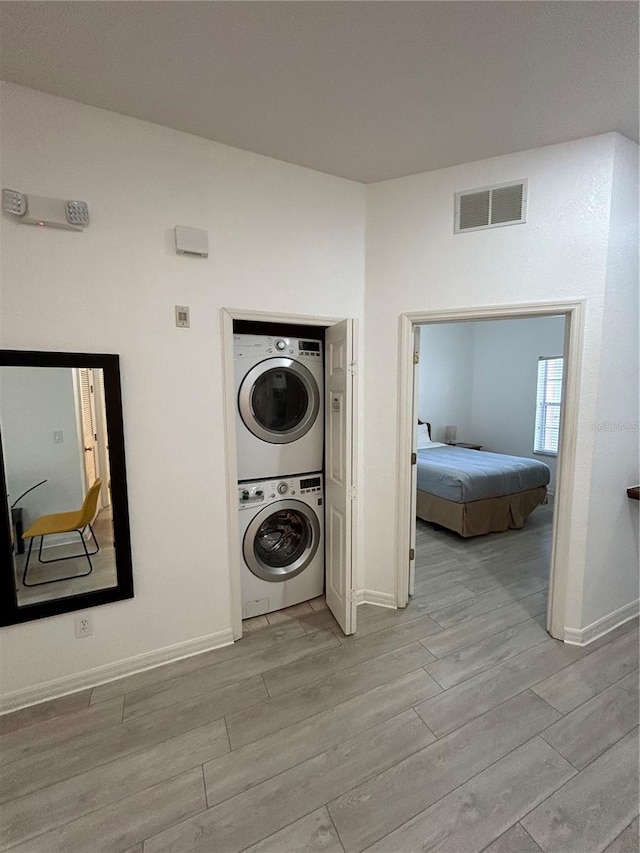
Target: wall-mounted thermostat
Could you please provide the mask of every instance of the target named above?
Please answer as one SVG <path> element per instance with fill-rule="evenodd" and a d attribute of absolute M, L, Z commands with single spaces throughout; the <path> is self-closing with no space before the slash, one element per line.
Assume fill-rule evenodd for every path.
<path fill-rule="evenodd" d="M 208 231 L 201 229 L 176 225 L 175 230 L 176 252 L 180 254 L 206 258 L 208 257 Z"/>
<path fill-rule="evenodd" d="M 175 306 L 175 312 L 176 326 L 180 328 L 190 328 L 190 311 L 188 306 Z"/>

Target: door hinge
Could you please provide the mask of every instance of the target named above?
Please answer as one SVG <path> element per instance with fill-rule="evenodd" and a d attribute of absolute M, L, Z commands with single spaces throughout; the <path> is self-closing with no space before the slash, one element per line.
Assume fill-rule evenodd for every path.
<path fill-rule="evenodd" d="M 409 552 L 409 558 L 410 562 L 415 560 L 415 549 L 413 548 L 411 548 Z"/>
<path fill-rule="evenodd" d="M 350 363 L 348 368 L 349 372 L 351 375 L 355 375 L 357 371 L 357 362 L 354 361 Z"/>
<path fill-rule="evenodd" d="M 351 500 L 355 500 L 357 492 L 356 491 L 356 487 L 352 485 L 349 489 L 349 497 Z"/>
<path fill-rule="evenodd" d="M 414 351 L 413 356 L 413 364 L 415 365 L 419 364 L 420 358 L 419 353 L 416 351 Z"/>
<path fill-rule="evenodd" d="M 411 457 L 411 465 L 413 465 L 417 464 L 417 456 L 416 452 L 412 452 Z"/>

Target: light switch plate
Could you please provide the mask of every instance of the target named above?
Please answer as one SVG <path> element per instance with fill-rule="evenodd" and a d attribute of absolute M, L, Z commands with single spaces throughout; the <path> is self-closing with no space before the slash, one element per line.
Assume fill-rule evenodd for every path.
<path fill-rule="evenodd" d="M 190 310 L 188 306 L 175 306 L 175 314 L 176 326 L 180 328 L 190 328 Z"/>

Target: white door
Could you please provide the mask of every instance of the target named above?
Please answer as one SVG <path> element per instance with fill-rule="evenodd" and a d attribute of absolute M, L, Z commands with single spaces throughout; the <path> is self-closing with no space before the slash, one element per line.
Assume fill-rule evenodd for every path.
<path fill-rule="evenodd" d="M 325 340 L 325 453 L 326 603 L 346 635 L 355 633 L 355 597 L 352 587 L 352 540 L 354 501 L 353 480 L 353 390 L 354 348 L 353 321 L 348 319 L 327 328 Z"/>
<path fill-rule="evenodd" d="M 93 373 L 93 369 L 79 368 L 80 410 L 82 433 L 85 474 L 87 483 L 87 490 L 91 487 L 99 475 L 98 442 L 96 419 L 95 393 Z"/>
<path fill-rule="evenodd" d="M 410 542 L 409 565 L 409 595 L 414 595 L 415 574 L 416 530 L 416 513 L 417 473 L 417 431 L 419 412 L 419 369 L 420 347 L 420 326 L 414 326 L 413 331 L 414 336 L 413 347 L 413 379 L 412 458 L 411 476 L 412 510 L 410 518 Z"/>
<path fill-rule="evenodd" d="M 103 482 L 101 492 L 101 503 L 103 507 L 107 507 L 111 504 L 110 483 L 109 440 L 106 418 L 106 404 L 103 369 L 93 371 L 95 392 L 94 397 L 96 408 L 96 431 L 98 439 L 98 469 Z"/>

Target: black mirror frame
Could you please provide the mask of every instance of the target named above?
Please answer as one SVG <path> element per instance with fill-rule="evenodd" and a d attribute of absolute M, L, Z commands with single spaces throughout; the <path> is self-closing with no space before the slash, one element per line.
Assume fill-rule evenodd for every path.
<path fill-rule="evenodd" d="M 0 366 L 79 368 L 103 369 L 108 439 L 117 580 L 117 586 L 53 600 L 18 606 L 12 567 L 11 519 L 7 498 L 7 488 L 1 439 L 0 444 L 0 576 L 0 626 L 7 626 L 127 599 L 134 597 L 124 438 L 119 356 L 114 354 L 102 354 L 12 350 L 0 349 Z"/>

